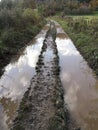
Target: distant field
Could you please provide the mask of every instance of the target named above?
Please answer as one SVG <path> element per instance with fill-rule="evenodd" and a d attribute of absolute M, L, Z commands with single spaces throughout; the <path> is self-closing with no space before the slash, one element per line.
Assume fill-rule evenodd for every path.
<path fill-rule="evenodd" d="M 94 18 L 98 18 L 98 11 L 95 11 L 93 14 L 89 15 L 65 15 L 68 16 L 76 18 L 80 17 L 83 18 L 90 19 Z M 62 11 L 61 13 L 59 12 L 54 16 L 61 16 L 62 15 Z"/>
<path fill-rule="evenodd" d="M 92 20 L 92 22 L 96 20 L 98 20 L 98 15 L 88 15 L 80 16 L 76 15 L 78 16 L 64 16 L 66 17 L 70 17 L 74 20 L 86 20 L 89 24 Z"/>
<path fill-rule="evenodd" d="M 88 21 L 90 20 L 97 19 L 98 19 L 98 15 L 94 16 L 96 15 L 87 15 L 83 16 L 69 16 L 72 17 L 74 19 L 84 19 Z"/>
<path fill-rule="evenodd" d="M 97 16 L 98 16 L 98 11 L 94 12 L 94 15 Z"/>

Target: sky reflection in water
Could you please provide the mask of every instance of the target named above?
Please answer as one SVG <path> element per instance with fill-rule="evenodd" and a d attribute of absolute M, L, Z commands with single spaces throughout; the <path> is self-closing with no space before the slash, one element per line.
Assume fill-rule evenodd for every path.
<path fill-rule="evenodd" d="M 97 80 L 94 75 L 94 74 L 87 64 L 87 63 L 80 54 L 75 47 L 72 41 L 68 38 L 61 38 L 61 36 L 58 36 L 56 40 L 58 50 L 60 59 L 61 72 L 60 77 L 65 90 L 65 94 L 64 99 L 65 97 L 65 103 L 69 104 L 68 105 L 68 107 L 72 115 L 72 116 L 76 121 L 79 126 L 82 126 L 82 130 L 98 130 L 98 91 L 98 84 Z M 59 30 L 62 30 L 58 28 L 58 33 L 60 33 Z M 63 35 L 64 35 L 64 33 L 60 34 Z"/>
<path fill-rule="evenodd" d="M 43 30 L 35 37 L 34 43 L 32 43 L 32 45 L 27 46 L 25 50 L 24 51 L 23 56 L 22 54 L 18 60 L 12 63 L 11 63 L 5 67 L 5 71 L 0 80 L 0 130 L 8 130 L 8 125 L 9 127 L 11 123 L 14 116 L 16 112 L 16 110 L 25 92 L 29 86 L 30 85 L 30 81 L 34 75 L 35 73 L 35 69 L 36 63 L 38 59 L 39 53 L 40 55 L 41 48 L 43 44 L 43 40 L 44 40 L 47 29 Z M 48 25 L 47 26 L 48 28 Z"/>

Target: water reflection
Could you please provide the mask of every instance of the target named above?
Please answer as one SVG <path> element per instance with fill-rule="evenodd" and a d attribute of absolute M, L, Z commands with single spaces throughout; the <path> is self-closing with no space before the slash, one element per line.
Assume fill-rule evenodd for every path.
<path fill-rule="evenodd" d="M 23 53 L 22 54 L 16 62 L 14 58 L 14 62 L 11 63 L 5 67 L 5 71 L 0 80 L 0 130 L 8 130 L 8 127 L 10 127 L 11 122 L 16 112 L 16 110 L 24 94 L 28 87 L 29 87 L 31 78 L 33 77 L 35 73 L 35 69 L 36 63 L 38 59 L 39 53 L 40 55 L 41 48 L 43 44 L 43 41 L 45 37 L 48 27 L 48 25 L 46 25 L 40 33 L 36 36 L 34 42 L 33 40 L 32 45 L 27 46 Z"/>
<path fill-rule="evenodd" d="M 11 101 L 11 99 L 8 99 L 3 97 L 1 100 L 1 106 L 3 103 L 3 107 L 1 107 L 3 110 L 2 114 L 3 112 L 4 116 L 5 118 L 6 116 L 6 120 L 2 122 L 6 122 L 4 123 L 7 124 L 5 123 L 9 124 L 9 127 L 12 123 L 12 120 L 10 119 L 13 119 L 13 115 L 14 116 L 16 112 L 16 108 L 19 107 L 17 105 L 19 104 L 15 101 Z M 2 121 L 2 119 L 0 120 Z"/>
<path fill-rule="evenodd" d="M 73 118 L 76 120 L 78 125 L 82 127 L 83 130 L 98 130 L 98 91 L 98 83 L 92 71 L 89 67 L 86 62 L 82 57 L 75 47 L 70 39 L 65 39 L 60 36 L 56 35 L 58 36 L 56 40 L 57 45 L 60 58 L 61 74 L 61 80 L 66 92 L 65 97 L 65 101 L 68 105 L 68 106 Z M 60 33 L 60 30 L 62 29 L 58 29 L 58 33 Z"/>
<path fill-rule="evenodd" d="M 65 39 L 66 38 L 67 39 L 68 38 L 67 34 L 63 33 L 57 33 L 57 37 L 62 38 L 60 39 Z"/>

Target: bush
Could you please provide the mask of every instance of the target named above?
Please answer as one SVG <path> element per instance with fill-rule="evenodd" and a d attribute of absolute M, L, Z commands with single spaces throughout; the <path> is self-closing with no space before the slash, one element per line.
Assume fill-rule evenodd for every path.
<path fill-rule="evenodd" d="M 64 11 L 65 14 L 71 14 L 71 10 L 69 8 L 65 8 Z"/>
<path fill-rule="evenodd" d="M 6 28 L 10 28 L 8 27 L 12 26 L 13 22 L 12 15 L 11 11 L 6 9 L 4 9 L 0 11 L 0 29 Z"/>
<path fill-rule="evenodd" d="M 8 29 L 10 30 L 4 30 L 4 31 L 1 36 L 1 40 L 4 44 L 5 45 L 8 47 L 13 47 L 18 45 L 18 42 L 19 44 L 22 38 L 23 34 L 18 31 L 18 32 L 13 29 Z"/>
<path fill-rule="evenodd" d="M 83 14 L 81 15 L 86 14 L 91 14 L 92 12 L 91 8 L 86 6 L 81 6 L 83 7 L 80 7 L 77 11 L 78 14 Z"/>
<path fill-rule="evenodd" d="M 93 12 L 91 8 L 87 6 L 80 6 L 82 7 L 75 8 L 71 8 L 67 7 L 64 9 L 64 13 L 70 15 L 78 15 L 76 14 L 81 15 L 86 15 L 94 13 Z"/>
<path fill-rule="evenodd" d="M 40 18 L 40 17 L 37 10 L 33 10 L 33 9 L 28 8 L 24 10 L 23 14 L 23 18 L 24 18 L 26 22 L 37 23 L 39 22 Z"/>

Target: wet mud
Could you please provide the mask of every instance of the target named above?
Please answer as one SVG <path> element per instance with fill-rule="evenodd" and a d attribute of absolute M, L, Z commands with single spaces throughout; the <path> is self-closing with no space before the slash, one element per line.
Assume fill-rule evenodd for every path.
<path fill-rule="evenodd" d="M 55 41 L 56 35 L 56 29 L 54 23 L 51 23 L 50 28 L 47 33 L 43 44 L 41 53 L 40 53 L 36 68 L 36 74 L 32 79 L 31 84 L 27 92 L 25 93 L 19 108 L 17 116 L 15 119 L 12 127 L 11 130 L 67 130 L 68 126 L 67 125 L 68 116 L 67 118 L 68 113 L 67 109 L 65 109 L 63 94 L 64 96 L 63 89 L 59 75 L 60 71 L 59 62 L 59 60 L 57 48 Z"/>
<path fill-rule="evenodd" d="M 61 80 L 64 90 L 65 93 L 64 96 L 65 103 L 67 103 L 67 106 L 70 113 L 71 119 L 71 123 L 74 123 L 77 129 L 86 130 L 98 130 L 98 123 L 97 125 L 98 119 L 98 79 L 93 71 L 88 65 L 88 63 L 87 63 L 79 52 L 70 38 L 65 38 L 61 37 L 62 35 L 59 38 L 59 36 L 56 38 L 56 42 L 58 50 L 59 58 L 59 63 L 61 68 L 60 75 Z M 57 29 L 57 34 L 59 34 L 64 31 L 63 30 L 60 26 L 58 30 Z M 75 128 L 73 125 L 71 130 L 74 130 Z M 57 22 L 56 24 L 59 26 Z M 65 35 L 66 37 L 66 34 Z"/>
<path fill-rule="evenodd" d="M 9 130 L 12 124 L 12 121 L 15 116 L 16 116 L 16 112 L 22 99 L 24 94 L 27 90 L 29 88 L 32 77 L 34 76 L 36 72 L 35 71 L 36 64 L 38 60 L 38 58 L 40 54 L 44 39 L 45 39 L 46 32 L 48 31 L 50 25 L 46 24 L 44 28 L 38 34 L 28 45 L 29 46 L 24 47 L 21 49 L 20 50 L 16 58 L 16 55 L 13 60 L 13 57 L 11 61 L 4 69 L 3 68 L 4 72 L 0 79 L 0 130 Z M 44 30 L 44 29 L 46 26 L 47 30 Z"/>

